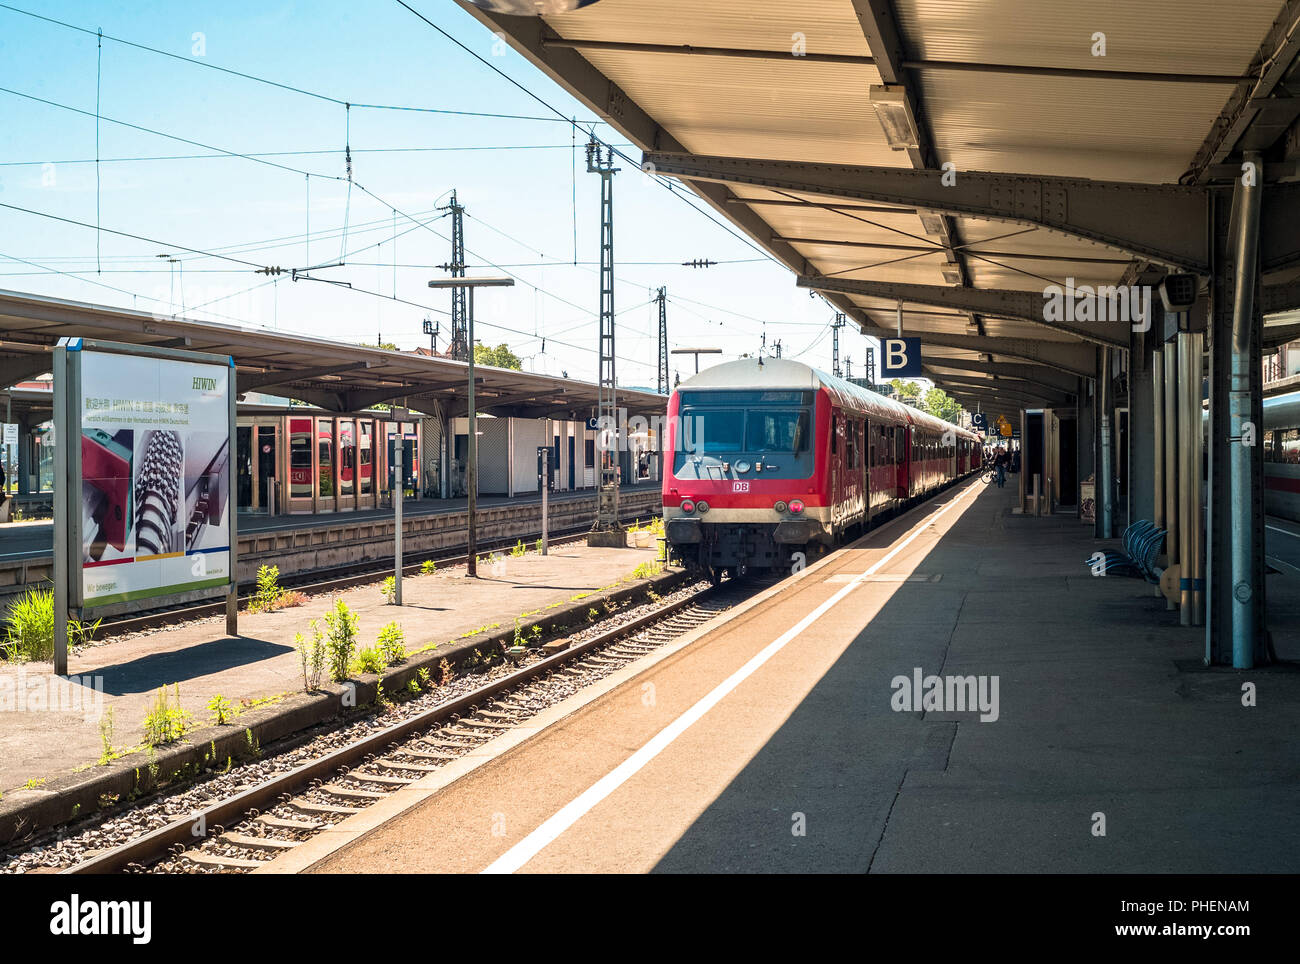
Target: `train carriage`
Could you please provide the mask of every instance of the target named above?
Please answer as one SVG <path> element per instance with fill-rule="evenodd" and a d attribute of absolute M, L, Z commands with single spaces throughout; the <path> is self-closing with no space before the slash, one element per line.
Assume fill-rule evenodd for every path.
<path fill-rule="evenodd" d="M 1300 522 L 1300 392 L 1263 399 L 1264 422 L 1263 453 L 1264 469 L 1263 492 L 1266 514 Z"/>
<path fill-rule="evenodd" d="M 666 535 L 674 557 L 689 566 L 705 569 L 717 580 L 726 571 L 788 569 L 795 553 L 816 554 L 858 534 L 883 517 L 938 491 L 979 467 L 981 448 L 978 435 L 790 359 L 744 359 L 716 366 L 682 383 L 669 399 L 663 496 Z"/>

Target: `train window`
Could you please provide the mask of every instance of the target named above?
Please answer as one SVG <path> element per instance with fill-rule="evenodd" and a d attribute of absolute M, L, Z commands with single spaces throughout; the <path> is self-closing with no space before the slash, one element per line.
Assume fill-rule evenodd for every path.
<path fill-rule="evenodd" d="M 734 453 L 742 450 L 744 438 L 745 412 L 738 410 L 689 408 L 683 412 L 682 418 L 690 427 L 694 453 Z"/>
<path fill-rule="evenodd" d="M 355 429 L 353 420 L 348 419 L 338 421 L 339 443 L 339 490 L 341 495 L 353 495 L 355 487 L 356 465 Z"/>
<path fill-rule="evenodd" d="M 359 495 L 368 495 L 372 494 L 373 470 L 372 458 L 373 446 L 373 422 L 367 420 L 358 423 L 359 432 L 358 437 L 359 491 Z"/>
<path fill-rule="evenodd" d="M 785 411 L 751 410 L 748 415 L 744 451 L 751 454 L 777 452 L 796 453 L 806 451 L 808 447 L 809 429 L 809 413 L 805 411 Z"/>
<path fill-rule="evenodd" d="M 1293 464 L 1300 463 L 1300 428 L 1266 431 L 1264 441 L 1264 460 L 1270 462 L 1289 463 Z"/>
<path fill-rule="evenodd" d="M 289 420 L 290 443 L 290 497 L 311 499 L 313 490 L 311 423 L 310 419 L 293 418 Z"/>
<path fill-rule="evenodd" d="M 831 454 L 833 455 L 838 453 L 839 415 L 833 415 L 831 426 Z"/>
<path fill-rule="evenodd" d="M 680 391 L 679 396 L 679 406 L 684 407 L 708 406 L 747 407 L 763 404 L 776 404 L 809 406 L 813 404 L 815 392 L 809 391 L 792 391 L 699 390 L 695 391 Z"/>
<path fill-rule="evenodd" d="M 333 419 L 322 418 L 317 420 L 318 449 L 319 495 L 326 498 L 335 496 L 334 479 L 333 443 L 334 425 Z"/>

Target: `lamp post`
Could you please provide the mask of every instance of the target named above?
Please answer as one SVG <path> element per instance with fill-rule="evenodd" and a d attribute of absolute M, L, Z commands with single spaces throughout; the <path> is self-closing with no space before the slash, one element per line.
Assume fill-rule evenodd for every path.
<path fill-rule="evenodd" d="M 429 281 L 428 286 L 435 289 L 454 288 L 467 288 L 468 301 L 467 322 L 468 368 L 468 452 L 466 478 L 467 498 L 467 577 L 477 578 L 476 537 L 477 440 L 475 399 L 474 318 L 474 292 L 477 287 L 509 287 L 515 284 L 514 278 L 505 277 L 456 277 Z"/>

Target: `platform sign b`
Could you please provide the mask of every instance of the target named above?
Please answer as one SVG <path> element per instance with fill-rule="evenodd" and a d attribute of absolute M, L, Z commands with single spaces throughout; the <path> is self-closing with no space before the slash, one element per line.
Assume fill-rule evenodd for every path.
<path fill-rule="evenodd" d="M 881 339 L 881 370 L 882 380 L 894 377 L 922 377 L 921 342 L 920 337 L 905 337 Z"/>

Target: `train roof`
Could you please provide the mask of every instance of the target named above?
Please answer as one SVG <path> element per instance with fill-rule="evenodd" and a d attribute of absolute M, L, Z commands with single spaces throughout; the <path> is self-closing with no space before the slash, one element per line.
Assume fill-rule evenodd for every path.
<path fill-rule="evenodd" d="M 1293 392 L 1282 395 L 1263 398 L 1264 429 L 1284 429 L 1300 427 L 1300 392 Z"/>
<path fill-rule="evenodd" d="M 951 429 L 963 437 L 977 442 L 980 437 L 970 431 L 852 383 L 791 359 L 773 358 L 745 358 L 713 366 L 682 382 L 677 389 L 721 389 L 812 390 L 825 389 L 842 406 L 875 418 L 910 424 L 940 432 Z"/>

